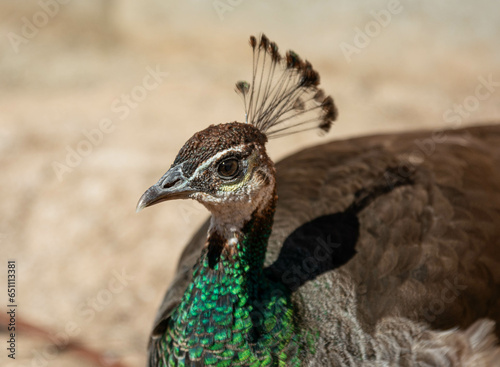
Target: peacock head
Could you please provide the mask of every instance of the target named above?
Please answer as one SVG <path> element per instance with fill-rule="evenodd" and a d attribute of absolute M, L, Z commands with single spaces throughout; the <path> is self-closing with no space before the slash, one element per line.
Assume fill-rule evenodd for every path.
<path fill-rule="evenodd" d="M 205 205 L 213 214 L 220 213 L 224 207 L 226 212 L 248 211 L 253 212 L 265 197 L 273 193 L 275 184 L 274 173 L 274 165 L 267 155 L 265 145 L 267 141 L 267 136 L 251 124 L 233 122 L 219 125 L 212 125 L 191 137 L 181 149 L 171 167 L 159 181 L 145 192 L 137 206 L 138 210 L 167 200 L 178 199 L 194 199 Z"/>
<path fill-rule="evenodd" d="M 137 206 L 137 210 L 168 200 L 189 198 L 197 200 L 207 207 L 215 217 L 222 218 L 224 222 L 231 223 L 240 219 L 244 220 L 275 195 L 275 174 L 274 165 L 267 155 L 265 145 L 268 139 L 311 129 L 327 132 L 338 114 L 332 98 L 319 89 L 319 75 L 309 62 L 301 60 L 299 56 L 292 51 L 288 51 L 285 56 L 281 56 L 275 43 L 268 40 L 263 34 L 258 41 L 253 35 L 250 40 L 254 55 L 252 83 L 240 81 L 236 85 L 236 91 L 243 99 L 245 107 L 245 123 L 235 122 L 211 126 L 197 133 L 185 143 L 179 152 L 172 166 L 160 180 L 143 194 Z"/>

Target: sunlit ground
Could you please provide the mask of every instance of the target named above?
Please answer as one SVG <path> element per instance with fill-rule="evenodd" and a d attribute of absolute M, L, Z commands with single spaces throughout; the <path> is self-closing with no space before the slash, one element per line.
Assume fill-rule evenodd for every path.
<path fill-rule="evenodd" d="M 357 135 L 418 129 L 436 129 L 500 120 L 500 3 L 487 0 L 447 2 L 423 1 L 316 1 L 311 3 L 230 1 L 188 1 L 179 6 L 162 1 L 64 1 L 43 0 L 39 2 L 1 2 L 0 7 L 0 210 L 1 272 L 6 271 L 7 258 L 17 261 L 17 319 L 41 328 L 45 334 L 28 329 L 17 335 L 16 360 L 9 360 L 3 347 L 1 365 L 24 366 L 95 366 L 87 354 L 50 349 L 54 342 L 64 348 L 70 340 L 105 357 L 107 362 L 119 362 L 130 367 L 145 365 L 147 340 L 155 312 L 174 273 L 178 256 L 191 235 L 208 214 L 200 205 L 189 202 L 168 202 L 135 215 L 135 205 L 141 194 L 167 170 L 184 141 L 206 125 L 244 119 L 243 104 L 234 91 L 234 81 L 250 77 L 251 55 L 247 36 L 264 32 L 284 50 L 290 48 L 311 62 L 321 74 L 323 88 L 334 96 L 341 115 L 327 138 L 308 133 L 273 141 L 268 145 L 275 160 L 308 145 Z M 0 289 L 6 290 L 6 277 L 2 273 Z"/>

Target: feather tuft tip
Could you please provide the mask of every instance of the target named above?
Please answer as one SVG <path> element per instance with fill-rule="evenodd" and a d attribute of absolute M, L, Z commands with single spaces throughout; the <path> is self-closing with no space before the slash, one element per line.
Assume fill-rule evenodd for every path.
<path fill-rule="evenodd" d="M 238 81 L 236 84 L 236 89 L 235 87 L 236 92 L 242 95 L 242 96 L 246 96 L 250 88 L 250 84 L 248 82 L 244 81 Z"/>
<path fill-rule="evenodd" d="M 337 116 L 337 110 L 332 98 L 325 95 L 324 91 L 318 87 L 320 83 L 320 75 L 313 67 L 309 61 L 302 60 L 299 55 L 292 51 L 287 51 L 284 57 L 279 53 L 277 44 L 263 34 L 258 38 L 250 36 L 250 44 L 254 52 L 252 83 L 240 81 L 236 83 L 235 91 L 243 97 L 245 108 L 245 121 L 253 125 L 268 137 L 278 137 L 312 129 L 318 129 L 323 132 L 328 132 Z M 271 62 L 266 62 L 267 56 L 271 58 Z"/>
<path fill-rule="evenodd" d="M 249 42 L 253 50 L 254 49 L 255 49 L 257 41 L 256 42 L 256 37 L 252 35 L 251 37 L 250 35 L 250 38 Z"/>
<path fill-rule="evenodd" d="M 269 40 L 263 33 L 261 36 L 259 47 L 260 48 L 264 50 L 267 50 L 269 45 Z"/>
<path fill-rule="evenodd" d="M 271 55 L 273 62 L 278 63 L 280 62 L 282 57 L 281 56 L 279 52 L 277 44 L 275 42 L 271 42 L 269 45 L 269 51 Z"/>

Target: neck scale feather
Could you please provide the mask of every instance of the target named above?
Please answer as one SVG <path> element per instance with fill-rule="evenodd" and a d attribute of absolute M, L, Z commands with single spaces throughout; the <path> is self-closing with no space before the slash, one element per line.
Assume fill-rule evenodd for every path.
<path fill-rule="evenodd" d="M 160 354 L 169 357 L 165 362 L 166 366 L 188 365 L 201 362 L 206 365 L 223 366 L 253 365 L 258 366 L 277 366 L 294 365 L 292 355 L 297 355 L 298 345 L 295 340 L 292 306 L 289 291 L 278 283 L 273 283 L 262 273 L 267 244 L 271 231 L 276 200 L 274 195 L 263 209 L 255 212 L 236 235 L 237 241 L 236 245 L 230 245 L 227 238 L 215 231 L 210 234 L 205 248 L 193 272 L 193 279 L 185 293 L 181 303 L 172 316 L 166 333 L 163 338 Z"/>

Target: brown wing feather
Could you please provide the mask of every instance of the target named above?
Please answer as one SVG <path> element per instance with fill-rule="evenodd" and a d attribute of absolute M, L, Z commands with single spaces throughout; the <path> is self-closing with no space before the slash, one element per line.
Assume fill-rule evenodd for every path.
<path fill-rule="evenodd" d="M 356 192 L 384 178 L 388 169 L 400 168 L 403 175 L 407 168 L 414 169 L 414 183 L 397 188 L 373 201 L 359 213 L 360 233 L 356 247 L 357 253 L 348 263 L 305 284 L 298 290 L 295 299 L 306 320 L 310 312 L 306 310 L 312 302 L 318 305 L 315 311 L 334 310 L 333 304 L 342 303 L 341 289 L 350 289 L 357 300 L 354 313 L 366 330 L 380 329 L 387 317 L 400 316 L 430 324 L 433 328 L 468 327 L 480 318 L 487 317 L 497 321 L 496 332 L 500 334 L 500 125 L 445 131 L 439 142 L 433 141 L 433 132 L 422 132 L 373 136 L 332 142 L 305 150 L 291 156 L 276 165 L 279 201 L 268 251 L 267 264 L 275 261 L 285 238 L 297 227 L 319 216 L 343 211 L 352 203 Z M 206 223 L 187 246 L 179 265 L 178 276 L 166 296 L 155 323 L 155 331 L 162 330 L 161 326 L 178 303 L 190 279 L 190 271 L 206 238 Z M 319 292 L 317 286 L 334 284 L 332 291 Z M 340 288 L 334 288 L 339 282 L 344 282 Z"/>

